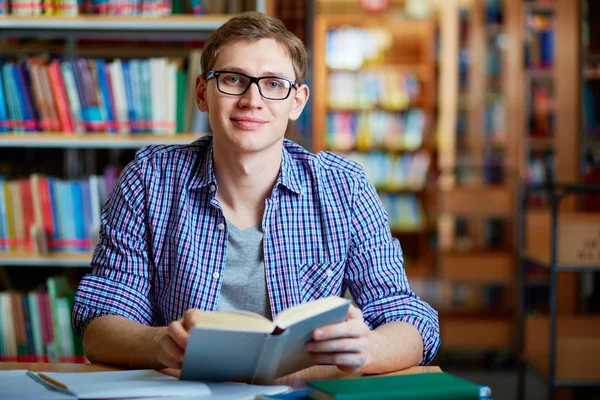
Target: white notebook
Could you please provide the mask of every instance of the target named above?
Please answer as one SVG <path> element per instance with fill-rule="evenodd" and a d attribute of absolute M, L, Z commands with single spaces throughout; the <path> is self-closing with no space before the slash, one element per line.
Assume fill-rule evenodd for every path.
<path fill-rule="evenodd" d="M 17 371 L 0 371 L 0 391 L 2 399 L 71 400 L 75 399 L 160 398 L 165 397 L 185 399 L 199 398 L 218 399 L 253 399 L 260 394 L 276 394 L 286 392 L 292 389 L 286 386 L 263 386 L 232 383 L 223 383 L 182 381 L 153 370 L 113 371 L 107 372 L 71 373 L 43 373 L 51 378 L 65 385 L 67 389 L 60 388 L 41 378 L 38 373 L 22 370 Z"/>

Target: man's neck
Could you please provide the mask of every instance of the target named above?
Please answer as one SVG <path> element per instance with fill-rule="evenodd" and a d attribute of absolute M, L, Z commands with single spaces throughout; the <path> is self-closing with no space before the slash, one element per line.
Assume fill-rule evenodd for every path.
<path fill-rule="evenodd" d="M 276 145 L 271 149 L 258 153 L 241 153 L 224 151 L 217 145 L 213 145 L 213 161 L 214 171 L 218 186 L 217 198 L 221 204 L 226 218 L 235 225 L 242 229 L 254 226 L 262 220 L 265 200 L 269 197 L 280 173 L 282 155 L 281 147 Z"/>

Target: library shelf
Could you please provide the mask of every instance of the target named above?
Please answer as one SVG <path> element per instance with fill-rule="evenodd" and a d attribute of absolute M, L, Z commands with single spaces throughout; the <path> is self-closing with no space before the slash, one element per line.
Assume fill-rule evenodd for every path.
<path fill-rule="evenodd" d="M 68 135 L 61 133 L 24 133 L 20 134 L 13 133 L 9 134 L 0 134 L 0 147 L 23 148 L 71 148 L 138 149 L 144 146 L 154 144 L 185 144 L 190 143 L 202 137 L 202 134 L 183 134 L 167 135 L 145 134 L 130 134 L 88 133 L 80 135 Z"/>
<path fill-rule="evenodd" d="M 463 217 L 479 217 L 502 218 L 509 219 L 513 218 L 515 202 L 512 188 L 507 185 L 466 185 L 439 192 L 439 210 L 443 213 L 450 213 L 456 216 Z"/>
<path fill-rule="evenodd" d="M 233 16 L 225 14 L 210 14 L 199 16 L 190 15 L 150 16 L 120 16 L 98 15 L 80 15 L 72 17 L 52 16 L 27 17 L 5 16 L 0 17 L 0 30 L 39 30 L 86 31 L 162 31 L 213 31 L 217 29 Z"/>
<path fill-rule="evenodd" d="M 88 252 L 76 253 L 49 253 L 45 254 L 22 252 L 0 252 L 0 266 L 24 266 L 47 267 L 89 267 L 92 256 L 92 253 Z"/>
<path fill-rule="evenodd" d="M 514 346 L 514 324 L 513 317 L 474 315 L 440 315 L 440 328 L 441 340 L 445 350 L 475 350 L 482 349 L 495 350 L 493 349 L 503 350 Z"/>
<path fill-rule="evenodd" d="M 557 320 L 557 336 L 555 346 L 556 367 L 555 374 L 557 387 L 588 386 L 597 386 L 600 379 L 600 370 L 597 365 L 600 352 L 600 316 L 559 316 Z M 548 379 L 549 350 L 549 317 L 541 315 L 534 315 L 525 318 L 526 333 L 524 359 L 544 380 Z"/>
<path fill-rule="evenodd" d="M 515 264 L 514 257 L 510 252 L 502 251 L 477 251 L 473 252 L 463 253 L 454 252 L 443 254 L 440 258 L 440 276 L 447 281 L 464 283 L 483 284 L 496 284 L 509 285 L 514 284 Z"/>

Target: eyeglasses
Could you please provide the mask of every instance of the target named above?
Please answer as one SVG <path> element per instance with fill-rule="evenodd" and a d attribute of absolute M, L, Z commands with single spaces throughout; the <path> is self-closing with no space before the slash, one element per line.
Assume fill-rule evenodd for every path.
<path fill-rule="evenodd" d="M 206 81 L 214 77 L 217 83 L 217 87 L 220 92 L 229 95 L 241 96 L 247 91 L 252 83 L 256 83 L 262 97 L 269 100 L 282 100 L 287 99 L 293 87 L 294 89 L 297 81 L 286 78 L 274 76 L 253 77 L 242 73 L 229 71 L 209 71 L 206 75 Z"/>

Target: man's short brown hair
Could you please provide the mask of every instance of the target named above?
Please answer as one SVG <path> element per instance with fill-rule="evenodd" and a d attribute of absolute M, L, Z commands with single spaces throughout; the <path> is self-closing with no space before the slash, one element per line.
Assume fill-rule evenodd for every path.
<path fill-rule="evenodd" d="M 274 39 L 281 45 L 292 60 L 296 80 L 299 86 L 306 77 L 307 69 L 307 56 L 305 47 L 301 40 L 287 29 L 283 23 L 278 19 L 259 12 L 249 11 L 232 18 L 209 36 L 202 51 L 201 58 L 201 67 L 204 75 L 213 68 L 216 59 L 223 46 L 231 42 L 240 40 L 257 41 L 261 39 Z"/>

